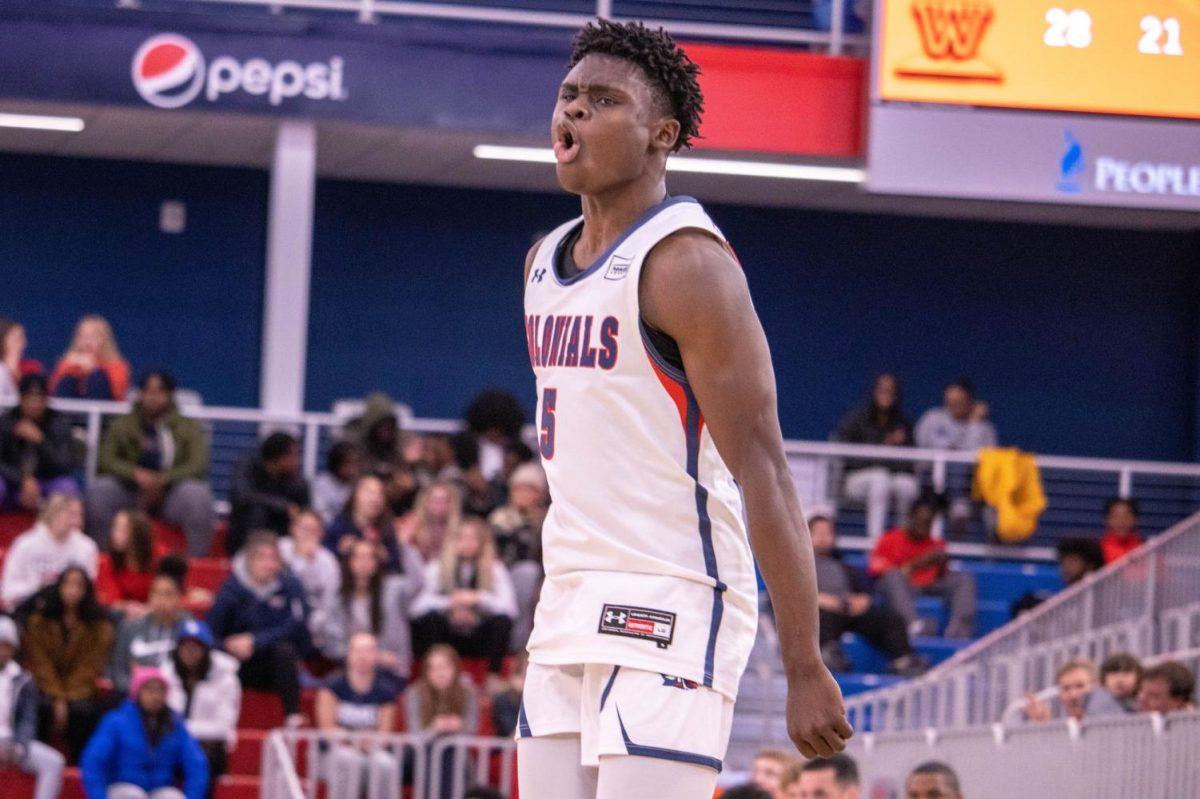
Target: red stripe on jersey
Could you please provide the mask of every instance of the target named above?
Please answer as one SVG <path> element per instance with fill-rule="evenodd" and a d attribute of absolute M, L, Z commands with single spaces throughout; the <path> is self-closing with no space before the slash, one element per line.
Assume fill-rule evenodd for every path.
<path fill-rule="evenodd" d="M 647 349 L 646 355 L 653 370 L 676 406 L 682 425 L 686 431 L 687 409 L 687 398 L 685 389 L 679 382 L 664 372 Z"/>

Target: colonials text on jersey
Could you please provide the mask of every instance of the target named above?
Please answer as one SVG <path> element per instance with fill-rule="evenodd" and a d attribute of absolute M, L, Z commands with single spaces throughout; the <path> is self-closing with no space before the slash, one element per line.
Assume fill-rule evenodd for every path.
<path fill-rule="evenodd" d="M 568 367 L 612 369 L 616 365 L 618 354 L 619 319 L 611 315 L 598 320 L 592 315 L 526 315 L 526 333 L 530 360 L 533 367 Z"/>

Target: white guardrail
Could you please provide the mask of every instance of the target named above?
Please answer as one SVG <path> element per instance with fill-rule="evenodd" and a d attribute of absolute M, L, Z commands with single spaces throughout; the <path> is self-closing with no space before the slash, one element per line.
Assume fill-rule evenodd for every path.
<path fill-rule="evenodd" d="M 1200 648 L 1200 514 L 1193 515 L 1121 560 L 1092 575 L 954 655 L 920 679 L 850 697 L 846 704 L 851 723 L 858 729 L 876 732 L 901 732 L 935 728 L 943 731 L 997 722 L 1006 708 L 1028 691 L 1036 691 L 1051 685 L 1058 666 L 1080 656 L 1097 663 L 1114 652 L 1127 651 L 1143 659 Z"/>
<path fill-rule="evenodd" d="M 530 4 L 531 8 L 522 8 L 516 3 L 490 4 L 484 0 L 451 3 L 416 0 L 188 0 L 194 4 L 264 7 L 276 12 L 290 9 L 348 13 L 365 23 L 374 23 L 387 16 L 577 29 L 596 16 L 623 22 L 634 17 L 623 15 L 622 0 L 603 0 Z M 661 0 L 657 5 L 663 16 L 637 17 L 651 24 L 660 25 L 678 36 L 802 45 L 838 56 L 849 50 L 865 54 L 871 40 L 866 34 L 846 33 L 846 16 L 854 0 L 831 0 L 828 30 L 817 30 L 788 25 L 758 25 L 671 18 L 671 1 Z M 153 0 L 113 0 L 114 6 L 133 9 L 154 7 Z M 796 2 L 792 13 L 798 15 L 813 8 L 813 2 Z M 693 8 L 683 9 L 694 15 L 697 9 Z"/>
<path fill-rule="evenodd" d="M 963 796 L 973 799 L 1013 799 L 1019 797 L 1066 799 L 1193 799 L 1200 794 L 1200 711 L 1187 711 L 1165 717 L 1155 714 L 1108 717 L 1093 720 L 1029 724 L 1008 729 L 988 726 L 945 732 L 922 731 L 876 736 L 868 734 L 853 742 L 848 752 L 858 760 L 864 797 L 900 797 L 907 772 L 924 761 L 937 760 L 952 765 L 960 779 Z"/>
<path fill-rule="evenodd" d="M 493 788 L 506 798 L 512 795 L 516 773 L 516 742 L 508 738 L 457 735 L 436 737 L 422 734 L 380 734 L 276 729 L 269 734 L 262 752 L 262 780 L 261 799 L 314 799 L 329 795 L 328 786 L 332 768 L 327 759 L 337 747 L 352 747 L 365 755 L 364 768 L 380 768 L 369 764 L 382 760 L 392 775 L 392 784 L 380 791 L 367 791 L 368 799 L 396 799 L 399 795 L 415 799 L 461 799 L 469 788 L 481 786 Z"/>
<path fill-rule="evenodd" d="M 1039 455 L 1037 459 L 1048 503 L 1031 546 L 952 543 L 954 555 L 1053 560 L 1053 551 L 1046 546 L 1065 534 L 1095 534 L 1100 525 L 1104 501 L 1113 496 L 1135 496 L 1140 503 L 1142 532 L 1154 535 L 1200 508 L 1200 464 L 1195 464 Z M 955 496 L 968 494 L 975 453 L 870 446 L 825 442 L 787 441 L 785 447 L 799 495 L 806 506 L 829 505 L 837 509 L 843 546 L 849 549 L 866 548 L 862 507 L 841 497 L 841 463 L 849 458 L 909 463 L 932 489 Z M 345 400 L 336 404 L 334 412 L 270 413 L 257 409 L 207 406 L 186 398 L 189 392 L 179 392 L 182 412 L 201 422 L 211 436 L 211 483 L 220 508 L 225 510 L 231 473 L 238 460 L 253 448 L 266 432 L 283 428 L 295 434 L 302 442 L 304 473 L 309 479 L 324 468 L 325 453 L 361 404 Z M 93 476 L 105 419 L 128 412 L 129 403 L 55 399 L 52 406 L 72 415 L 87 453 L 83 467 L 85 480 Z M 415 417 L 407 406 L 397 404 L 398 415 L 405 430 L 424 433 L 450 433 L 461 429 L 461 421 Z"/>

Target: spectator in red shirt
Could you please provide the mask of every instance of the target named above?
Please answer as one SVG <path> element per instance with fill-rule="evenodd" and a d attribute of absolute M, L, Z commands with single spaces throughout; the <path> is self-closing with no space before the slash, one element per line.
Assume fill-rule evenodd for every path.
<path fill-rule="evenodd" d="M 924 625 L 917 612 L 916 599 L 919 595 L 941 596 L 949 605 L 950 620 L 945 632 L 945 636 L 966 638 L 973 636 L 976 601 L 976 586 L 972 574 L 950 570 L 944 542 L 932 538 L 932 527 L 937 512 L 932 500 L 921 498 L 912 503 L 907 526 L 889 531 L 880 538 L 871 553 L 868 564 L 868 572 L 879 579 L 879 588 L 889 606 L 906 620 L 912 633 L 921 632 Z"/>
<path fill-rule="evenodd" d="M 148 517 L 143 512 L 123 510 L 114 516 L 106 550 L 100 555 L 96 585 L 97 597 L 102 604 L 114 607 L 126 615 L 136 618 L 145 614 L 151 586 L 155 578 L 157 562 L 166 554 L 165 548 L 155 543 Z"/>
<path fill-rule="evenodd" d="M 1126 498 L 1114 497 L 1106 502 L 1105 509 L 1106 530 L 1100 542 L 1106 564 L 1118 560 L 1139 547 L 1143 542 L 1137 531 L 1138 519 L 1138 508 L 1135 500 Z"/>

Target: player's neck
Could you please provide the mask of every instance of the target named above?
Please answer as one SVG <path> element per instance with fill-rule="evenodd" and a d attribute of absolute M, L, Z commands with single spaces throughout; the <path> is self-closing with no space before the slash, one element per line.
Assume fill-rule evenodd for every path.
<path fill-rule="evenodd" d="M 650 209 L 662 202 L 666 196 L 665 180 L 661 178 L 652 183 L 636 183 L 624 185 L 605 193 L 581 196 L 584 223 L 577 246 L 586 252 L 598 254 L 606 250 L 636 221 Z"/>

